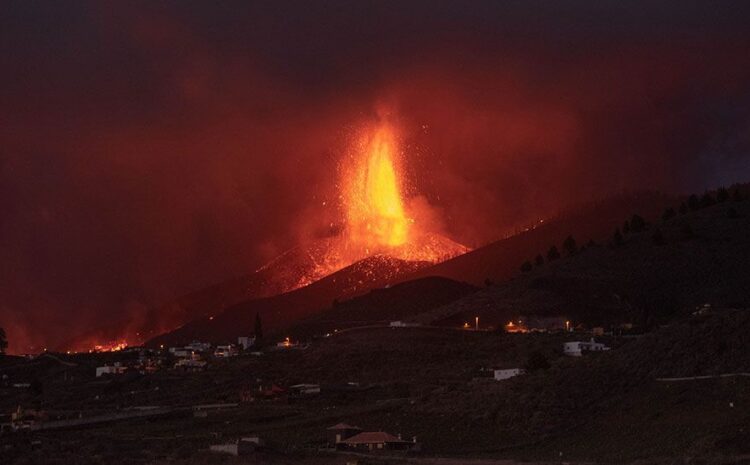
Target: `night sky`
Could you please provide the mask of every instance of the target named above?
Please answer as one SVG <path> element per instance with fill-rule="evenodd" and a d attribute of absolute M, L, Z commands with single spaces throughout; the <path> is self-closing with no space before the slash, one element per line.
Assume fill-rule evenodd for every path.
<path fill-rule="evenodd" d="M 537 218 L 553 215 L 568 205 L 638 188 L 690 193 L 750 178 L 750 2 L 507 1 L 176 2 L 37 2 L 5 0 L 0 6 L 0 324 L 6 328 L 13 351 L 26 351 L 29 344 L 54 344 L 90 327 L 134 313 L 184 293 L 250 271 L 294 245 L 320 235 L 340 216 L 336 209 L 336 166 L 353 132 L 361 125 L 385 117 L 400 127 L 411 195 L 431 205 L 449 237 L 471 246 L 483 244 Z"/>

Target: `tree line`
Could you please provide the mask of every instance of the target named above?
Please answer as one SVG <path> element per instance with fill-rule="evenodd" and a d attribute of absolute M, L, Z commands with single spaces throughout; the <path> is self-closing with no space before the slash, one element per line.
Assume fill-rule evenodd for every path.
<path fill-rule="evenodd" d="M 682 202 L 678 208 L 668 207 L 663 211 L 661 218 L 664 223 L 676 217 L 721 203 L 730 201 L 737 202 L 743 201 L 744 197 L 738 186 L 734 186 L 731 190 L 724 187 L 717 189 L 715 197 L 709 192 L 705 192 L 701 197 L 695 194 L 690 195 L 687 200 Z M 616 228 L 608 245 L 614 249 L 625 245 L 625 235 L 644 232 L 650 228 L 649 224 L 640 214 L 633 214 L 631 218 L 625 221 L 621 227 Z M 527 260 L 520 266 L 520 271 L 526 273 L 531 272 L 534 266 L 538 267 L 561 258 L 562 254 L 556 245 L 552 245 L 543 256 L 542 252 L 532 260 Z M 562 252 L 570 256 L 582 251 L 587 247 L 596 246 L 592 238 L 586 245 L 579 248 L 573 236 L 569 235 L 562 244 Z M 653 232 L 651 238 L 655 245 L 664 245 L 667 241 L 658 226 Z M 689 224 L 684 224 L 680 231 L 685 239 L 691 239 L 695 236 Z M 727 211 L 727 217 L 735 219 L 739 216 L 735 207 L 730 207 Z"/>

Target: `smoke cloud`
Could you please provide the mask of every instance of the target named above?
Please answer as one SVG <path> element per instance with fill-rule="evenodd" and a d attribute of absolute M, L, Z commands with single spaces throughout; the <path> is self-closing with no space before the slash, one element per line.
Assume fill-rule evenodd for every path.
<path fill-rule="evenodd" d="M 253 270 L 285 250 L 309 238 L 327 234 L 338 221 L 337 165 L 355 128 L 385 116 L 399 124 L 412 207 L 453 239 L 470 246 L 480 245 L 572 204 L 626 190 L 653 189 L 682 193 L 745 180 L 750 176 L 750 34 L 746 1 L 692 7 L 676 1 L 630 3 L 612 2 L 439 2 L 232 2 L 215 5 L 198 2 L 81 2 L 74 4 L 18 1 L 0 5 L 0 321 L 16 353 L 52 346 L 90 327 L 142 315 L 146 309 L 184 293 Z"/>

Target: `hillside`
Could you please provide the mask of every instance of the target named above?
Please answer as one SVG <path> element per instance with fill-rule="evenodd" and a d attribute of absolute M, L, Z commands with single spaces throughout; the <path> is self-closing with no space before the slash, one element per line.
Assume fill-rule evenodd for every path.
<path fill-rule="evenodd" d="M 390 274 L 389 279 L 379 281 L 380 285 L 390 284 L 429 277 L 442 277 L 483 287 L 487 279 L 497 282 L 504 281 L 516 274 L 520 263 L 528 257 L 556 242 L 560 242 L 569 234 L 573 233 L 580 237 L 600 239 L 605 237 L 635 210 L 651 216 L 657 216 L 665 206 L 676 199 L 657 193 L 622 194 L 601 202 L 586 205 L 520 234 L 493 243 L 436 265 L 422 264 L 409 273 Z M 212 303 L 223 302 L 223 287 L 213 287 L 217 291 L 207 293 L 205 298 L 190 300 L 198 303 L 190 308 L 201 317 L 198 321 L 208 321 L 209 312 L 216 317 L 210 327 L 218 328 L 215 322 L 222 309 L 228 309 L 227 314 L 221 317 L 221 321 L 229 321 L 232 315 L 237 315 L 237 325 L 225 323 L 229 331 L 223 335 L 221 331 L 208 330 L 206 326 L 196 322 L 176 330 L 175 334 L 190 334 L 194 337 L 218 337 L 223 339 L 236 332 L 238 327 L 247 328 L 249 316 L 239 309 L 244 308 L 254 316 L 255 308 L 274 307 L 273 302 L 284 302 L 288 297 L 278 299 L 244 299 L 233 306 L 218 305 L 208 306 Z M 328 308 L 333 300 L 343 301 L 354 295 L 345 289 L 336 292 L 333 286 L 336 280 L 332 275 L 321 280 L 326 283 L 320 286 L 327 289 L 326 300 L 316 300 L 309 306 L 317 310 Z M 296 312 L 290 311 L 283 317 L 285 324 L 275 328 L 284 328 L 294 323 Z M 380 287 L 374 280 L 371 286 L 362 281 L 359 292 Z M 272 264 L 268 267 L 286 271 L 289 265 Z M 281 309 L 261 311 L 276 314 L 275 321 L 281 318 Z M 283 256 L 279 263 L 293 263 L 297 261 Z M 307 316 L 315 312 L 308 309 L 300 313 Z M 375 267 L 370 266 L 370 274 L 375 273 Z M 407 317 L 406 313 L 399 313 L 400 317 Z M 343 277 L 349 271 L 341 270 Z M 424 309 L 414 309 L 421 314 Z M 282 272 L 282 277 L 290 273 Z M 319 287 L 314 282 L 314 290 Z M 239 295 L 232 291 L 231 296 Z M 318 291 L 309 291 L 312 295 Z"/>
<path fill-rule="evenodd" d="M 636 212 L 647 218 L 657 218 L 665 207 L 678 201 L 675 197 L 653 192 L 642 192 L 615 196 L 598 202 L 581 205 L 569 211 L 516 235 L 497 241 L 436 265 L 420 270 L 410 277 L 440 276 L 484 287 L 487 280 L 497 283 L 502 282 L 514 276 L 523 261 L 534 257 L 537 253 L 544 252 L 553 244 L 560 244 L 570 233 L 585 243 L 590 240 L 603 241 L 627 218 Z"/>
<path fill-rule="evenodd" d="M 382 256 L 372 256 L 309 285 L 290 292 L 267 298 L 249 300 L 230 307 L 224 311 L 197 319 L 172 331 L 147 341 L 148 346 L 184 344 L 196 339 L 214 342 L 235 342 L 238 336 L 252 334 L 256 314 L 260 315 L 266 335 L 289 328 L 294 322 L 307 317 L 331 306 L 334 300 L 350 298 L 378 287 L 383 287 L 399 280 L 418 269 L 428 265 L 424 262 L 409 262 Z"/>
<path fill-rule="evenodd" d="M 625 234 L 622 246 L 602 242 L 540 266 L 526 273 L 516 271 L 514 279 L 492 286 L 417 318 L 424 323 L 456 325 L 477 315 L 487 324 L 500 325 L 520 315 L 565 316 L 576 324 L 581 323 L 590 326 L 630 323 L 645 327 L 667 322 L 674 316 L 688 314 L 704 303 L 727 307 L 744 307 L 750 305 L 750 275 L 745 268 L 750 258 L 750 201 L 735 202 L 727 201 L 666 220 L 655 220 L 644 232 Z M 550 243 L 516 262 L 516 270 L 523 261 L 545 252 Z"/>
<path fill-rule="evenodd" d="M 331 307 L 296 324 L 289 329 L 288 333 L 296 339 L 307 339 L 312 336 L 332 332 L 336 329 L 372 325 L 388 325 L 391 321 L 411 318 L 414 315 L 421 314 L 475 292 L 478 288 L 468 284 L 438 277 L 428 277 L 405 282 L 384 288 L 374 289 L 366 294 L 344 301 L 336 301 Z"/>

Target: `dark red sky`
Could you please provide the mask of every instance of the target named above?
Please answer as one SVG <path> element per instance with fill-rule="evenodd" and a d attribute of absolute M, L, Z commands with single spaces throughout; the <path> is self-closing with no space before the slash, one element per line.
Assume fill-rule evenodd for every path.
<path fill-rule="evenodd" d="M 450 236 L 471 246 L 487 242 L 532 219 L 554 213 L 569 204 L 625 190 L 650 188 L 683 193 L 750 179 L 750 5 L 746 2 L 595 2 L 526 1 L 301 2 L 48 2 L 4 1 L 0 8 L 0 326 L 7 326 L 15 350 L 23 350 L 19 341 L 60 341 L 73 333 L 252 269 L 321 229 L 334 218 L 336 162 L 353 130 L 385 111 L 399 124 L 408 147 L 406 161 L 413 192 L 422 194 L 438 210 Z"/>

